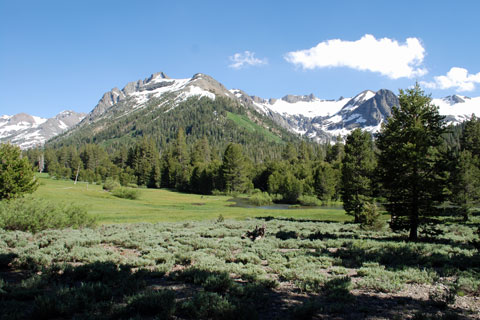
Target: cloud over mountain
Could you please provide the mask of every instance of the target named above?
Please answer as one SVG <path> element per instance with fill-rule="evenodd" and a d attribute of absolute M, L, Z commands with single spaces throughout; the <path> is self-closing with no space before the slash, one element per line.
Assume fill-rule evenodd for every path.
<path fill-rule="evenodd" d="M 458 92 L 467 91 L 473 91 L 476 84 L 480 84 L 480 72 L 476 74 L 469 74 L 468 70 L 464 68 L 452 67 L 447 73 L 446 75 L 439 76 L 435 76 L 433 82 L 421 82 L 421 84 L 427 88 L 434 89 L 446 89 L 455 88 Z"/>
<path fill-rule="evenodd" d="M 243 68 L 247 66 L 257 66 L 264 65 L 268 63 L 267 59 L 260 59 L 256 57 L 254 52 L 246 51 L 242 52 L 244 53 L 236 53 L 232 56 L 228 57 L 232 63 L 228 66 L 234 69 L 239 69 Z"/>
<path fill-rule="evenodd" d="M 387 38 L 377 39 L 372 35 L 367 34 L 357 41 L 347 41 L 339 39 L 328 40 L 320 43 L 315 47 L 308 49 L 289 52 L 284 56 L 287 61 L 304 69 L 309 69 L 333 67 L 346 67 L 358 70 L 365 71 L 377 72 L 392 79 L 396 79 L 405 77 L 410 78 L 424 75 L 428 72 L 422 65 L 425 54 L 425 50 L 420 40 L 416 38 L 407 38 L 405 43 L 399 43 L 398 41 Z"/>

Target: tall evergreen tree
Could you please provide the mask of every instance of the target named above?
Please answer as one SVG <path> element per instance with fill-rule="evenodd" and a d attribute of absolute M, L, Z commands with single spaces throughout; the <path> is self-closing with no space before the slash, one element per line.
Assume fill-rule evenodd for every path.
<path fill-rule="evenodd" d="M 137 178 L 137 184 L 139 185 L 157 187 L 158 182 L 152 180 L 160 178 L 159 167 L 159 154 L 154 142 L 151 138 L 142 137 L 130 150 L 127 163 L 133 170 L 134 174 Z"/>
<path fill-rule="evenodd" d="M 190 165 L 190 160 L 186 140 L 185 132 L 183 128 L 179 128 L 176 139 L 173 145 L 172 155 L 174 160 L 175 184 L 175 188 L 181 191 L 188 191 L 192 169 Z"/>
<path fill-rule="evenodd" d="M 383 185 L 383 193 L 387 200 L 386 207 L 392 218 L 391 225 L 393 229 L 409 229 L 409 240 L 416 240 L 418 236 L 418 227 L 426 217 L 435 215 L 435 205 L 445 198 L 445 183 L 446 179 L 443 165 L 444 157 L 440 151 L 442 143 L 442 134 L 446 132 L 444 117 L 439 115 L 438 108 L 431 104 L 431 98 L 416 84 L 414 88 L 400 91 L 399 98 L 400 106 L 392 108 L 392 116 L 382 127 L 377 136 L 377 146 L 381 152 L 378 161 L 380 179 Z"/>
<path fill-rule="evenodd" d="M 369 133 L 358 128 L 350 133 L 346 138 L 345 151 L 345 155 L 342 162 L 341 176 L 342 184 L 341 195 L 344 208 L 347 214 L 354 216 L 356 224 L 360 222 L 360 216 L 365 207 L 366 202 L 370 202 L 372 194 L 372 178 L 375 167 L 375 157 L 373 149 L 372 137 Z"/>
<path fill-rule="evenodd" d="M 473 114 L 470 119 L 465 122 L 465 126 L 461 135 L 460 140 L 461 150 L 467 150 L 471 152 L 472 156 L 480 158 L 480 120 Z"/>
<path fill-rule="evenodd" d="M 293 164 L 294 163 L 296 162 L 298 157 L 298 153 L 293 143 L 289 142 L 284 148 L 282 154 L 282 159 L 287 161 Z"/>
<path fill-rule="evenodd" d="M 9 200 L 21 196 L 26 193 L 31 193 L 35 191 L 38 186 L 38 184 L 35 178 L 34 171 L 27 157 L 22 157 L 20 147 L 9 144 L 0 144 L 0 200 L 4 199 Z"/>
<path fill-rule="evenodd" d="M 314 171 L 314 186 L 315 192 L 318 198 L 324 201 L 328 202 L 333 198 L 335 194 L 335 190 L 337 183 L 337 179 L 335 171 L 329 163 L 321 161 L 315 168 Z"/>
<path fill-rule="evenodd" d="M 465 222 L 468 220 L 470 211 L 474 204 L 480 200 L 480 121 L 474 114 L 472 117 L 464 123 L 464 127 L 460 136 L 460 150 L 458 155 L 453 159 L 454 165 L 450 179 L 451 185 L 451 201 L 458 206 Z"/>
<path fill-rule="evenodd" d="M 246 191 L 250 187 L 249 182 L 247 169 L 245 157 L 244 157 L 241 145 L 234 143 L 230 143 L 227 147 L 224 154 L 223 161 L 221 169 L 222 175 L 225 191 L 230 192 L 242 192 Z"/>
<path fill-rule="evenodd" d="M 211 151 L 209 143 L 207 138 L 205 136 L 200 139 L 196 141 L 193 147 L 191 158 L 191 162 L 193 166 L 195 166 L 201 163 L 206 164 L 210 162 L 211 160 Z"/>
<path fill-rule="evenodd" d="M 477 165 L 478 161 L 469 150 L 462 150 L 454 161 L 455 166 L 451 175 L 451 191 L 452 193 L 451 198 L 452 202 L 459 207 L 460 212 L 463 217 L 464 221 L 468 220 L 470 211 L 474 204 L 476 202 L 480 200 L 480 169 Z"/>

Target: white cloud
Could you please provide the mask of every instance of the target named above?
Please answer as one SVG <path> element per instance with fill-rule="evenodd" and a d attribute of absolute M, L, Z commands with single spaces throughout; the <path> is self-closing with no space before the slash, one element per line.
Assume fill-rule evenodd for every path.
<path fill-rule="evenodd" d="M 480 72 L 476 74 L 469 74 L 467 69 L 456 67 L 452 67 L 447 73 L 446 75 L 439 76 L 435 76 L 433 82 L 421 82 L 421 84 L 427 88 L 434 89 L 445 89 L 456 88 L 457 91 L 473 91 L 475 88 L 475 84 L 480 84 Z"/>
<path fill-rule="evenodd" d="M 264 65 L 268 63 L 267 59 L 260 59 L 255 57 L 255 53 L 249 51 L 245 51 L 242 53 L 236 53 L 232 56 L 229 57 L 230 61 L 233 63 L 228 66 L 234 69 L 240 69 L 246 66 L 255 66 Z"/>
<path fill-rule="evenodd" d="M 410 78 L 425 75 L 428 71 L 421 66 L 426 52 L 418 38 L 407 38 L 405 43 L 401 44 L 394 40 L 388 38 L 376 39 L 373 35 L 367 34 L 357 41 L 346 41 L 338 39 L 328 40 L 320 43 L 316 46 L 310 49 L 296 51 L 290 52 L 285 55 L 285 59 L 289 62 L 307 69 L 323 68 L 330 67 L 347 67 L 363 71 L 377 72 L 390 78 L 395 79 L 406 77 Z"/>

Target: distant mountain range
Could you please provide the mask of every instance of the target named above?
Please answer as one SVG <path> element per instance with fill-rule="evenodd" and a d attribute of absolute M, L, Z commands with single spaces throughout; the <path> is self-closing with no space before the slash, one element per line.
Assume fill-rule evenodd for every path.
<path fill-rule="evenodd" d="M 73 111 L 63 111 L 54 117 L 47 119 L 21 113 L 11 116 L 4 115 L 0 117 L 0 143 L 10 142 L 19 146 L 23 149 L 34 148 L 32 147 L 41 146 L 48 140 L 73 127 L 81 121 L 85 117 L 86 113 L 77 113 Z"/>
<path fill-rule="evenodd" d="M 271 132 L 280 132 L 263 120 L 268 119 L 274 124 L 296 134 L 306 136 L 318 142 L 332 141 L 338 136 L 344 137 L 355 128 L 362 128 L 373 133 L 379 130 L 382 122 L 391 115 L 392 107 L 398 105 L 398 98 L 391 90 L 383 89 L 375 92 L 366 90 L 351 98 L 341 97 L 337 100 L 322 100 L 312 94 L 303 96 L 287 95 L 280 99 L 266 99 L 250 95 L 239 89 L 228 90 L 220 83 L 211 77 L 204 74 L 197 74 L 189 79 L 172 79 L 161 72 L 156 73 L 145 79 L 128 83 L 122 90 L 115 88 L 105 93 L 90 113 L 86 115 L 68 111 L 63 112 L 51 119 L 44 119 L 24 114 L 18 114 L 14 116 L 1 116 L 0 121 L 0 142 L 10 141 L 24 148 L 30 148 L 42 144 L 47 140 L 63 132 L 69 130 L 65 136 L 70 136 L 88 126 L 92 134 L 108 131 L 111 126 L 120 126 L 118 120 L 134 114 L 138 123 L 152 121 L 145 111 L 161 108 L 162 112 L 154 117 L 157 119 L 183 105 L 190 98 L 196 99 L 205 97 L 213 101 L 219 97 L 228 98 L 244 108 L 251 121 Z M 439 99 L 433 99 L 433 103 L 438 106 L 441 114 L 445 115 L 448 122 L 453 124 L 462 122 L 473 114 L 480 112 L 480 97 L 474 98 L 454 95 Z M 258 116 L 252 115 L 254 110 Z"/>

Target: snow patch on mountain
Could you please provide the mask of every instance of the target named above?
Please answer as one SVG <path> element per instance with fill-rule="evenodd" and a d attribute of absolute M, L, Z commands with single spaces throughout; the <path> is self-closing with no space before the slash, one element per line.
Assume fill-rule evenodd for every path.
<path fill-rule="evenodd" d="M 300 115 L 311 118 L 316 117 L 321 117 L 331 115 L 336 113 L 342 109 L 342 107 L 351 99 L 345 98 L 338 100 L 323 100 L 316 98 L 309 101 L 300 101 L 292 103 L 288 102 L 283 99 L 273 100 L 259 105 L 266 108 L 283 115 Z"/>
<path fill-rule="evenodd" d="M 76 125 L 85 117 L 85 114 L 71 111 L 63 111 L 52 118 L 47 119 L 22 113 L 17 114 L 12 116 L 4 115 L 0 117 L 0 143 L 5 143 L 9 142 L 18 145 L 21 149 L 26 149 L 38 146 L 42 146 L 46 141 Z"/>
<path fill-rule="evenodd" d="M 193 96 L 202 97 L 206 97 L 212 100 L 215 100 L 215 94 L 202 89 L 202 88 L 195 86 L 190 86 L 187 91 L 183 92 L 184 101 L 190 97 L 195 97 Z"/>
<path fill-rule="evenodd" d="M 439 113 L 448 117 L 446 120 L 450 123 L 458 123 L 466 120 L 470 118 L 472 114 L 480 115 L 480 97 L 471 98 L 463 96 L 454 95 L 439 99 L 432 99 L 433 104 L 439 107 Z"/>
<path fill-rule="evenodd" d="M 122 90 L 115 88 L 109 92 L 105 93 L 98 103 L 88 116 L 86 121 L 90 122 L 99 120 L 108 113 L 110 109 L 115 108 L 115 117 L 121 117 L 146 106 L 147 102 L 154 98 L 162 99 L 165 94 L 172 95 L 172 99 L 167 99 L 173 102 L 169 110 L 173 110 L 177 105 L 191 97 L 206 97 L 213 100 L 219 95 L 225 95 L 230 98 L 236 98 L 229 92 L 222 85 L 212 78 L 203 74 L 195 74 L 192 78 L 182 79 L 172 79 L 161 72 L 152 75 L 144 80 L 140 80 L 128 83 Z M 116 107 L 122 102 L 128 102 L 122 110 Z"/>

